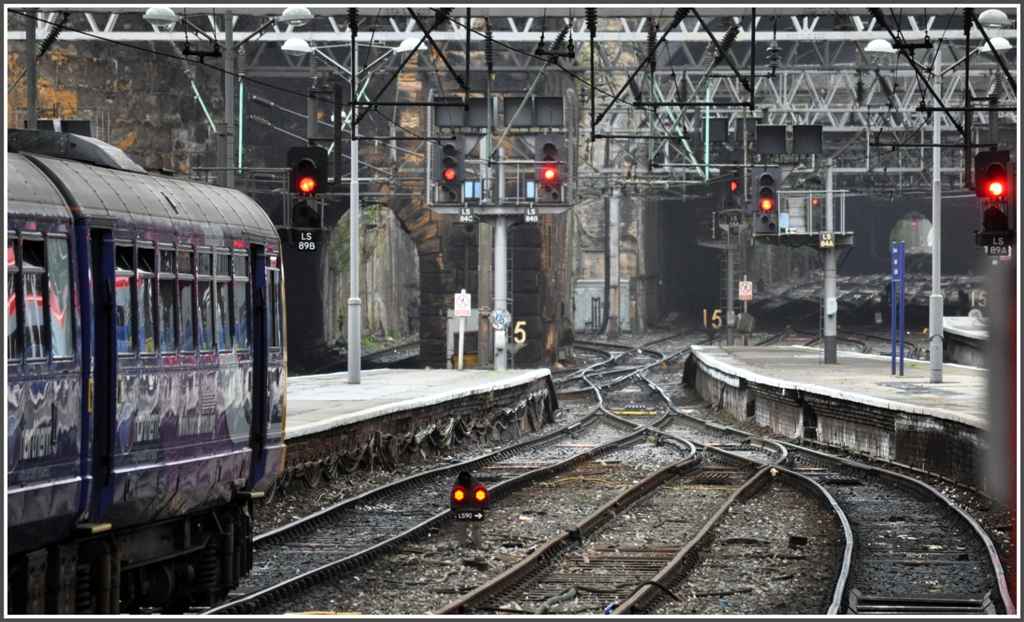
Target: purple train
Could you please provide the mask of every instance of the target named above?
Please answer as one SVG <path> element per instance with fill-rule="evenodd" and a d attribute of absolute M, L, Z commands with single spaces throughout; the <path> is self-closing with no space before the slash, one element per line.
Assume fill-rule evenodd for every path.
<path fill-rule="evenodd" d="M 8 613 L 109 614 L 153 611 L 177 613 L 221 601 L 251 567 L 251 501 L 268 489 L 283 466 L 286 368 L 282 271 L 279 238 L 267 214 L 253 201 L 237 191 L 146 173 L 120 151 L 95 139 L 63 133 L 8 129 L 7 262 L 7 483 Z"/>

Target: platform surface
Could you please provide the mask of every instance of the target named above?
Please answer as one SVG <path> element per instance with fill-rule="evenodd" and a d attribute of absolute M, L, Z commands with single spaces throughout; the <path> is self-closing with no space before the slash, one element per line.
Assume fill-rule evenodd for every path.
<path fill-rule="evenodd" d="M 983 429 L 987 428 L 986 404 L 987 370 L 952 364 L 943 364 L 942 383 L 930 383 L 930 361 L 904 359 L 903 376 L 899 376 L 899 360 L 896 361 L 896 376 L 891 373 L 891 357 L 838 352 L 836 364 L 823 364 L 823 350 L 803 347 L 747 347 L 693 346 L 694 355 L 708 366 L 727 376 L 738 377 L 765 385 L 808 392 L 892 410 L 932 416 L 960 422 Z"/>
<path fill-rule="evenodd" d="M 296 438 L 382 415 L 440 403 L 471 395 L 505 389 L 530 383 L 534 380 L 550 376 L 549 369 L 513 370 L 498 371 L 474 368 L 461 371 L 453 370 L 386 369 L 361 371 L 359 384 L 348 384 L 348 372 L 292 377 L 288 378 L 287 399 L 286 437 Z"/>
<path fill-rule="evenodd" d="M 978 320 L 967 316 L 955 317 L 943 317 L 943 330 L 945 332 L 977 340 L 984 341 L 988 341 L 988 323 L 984 320 Z"/>

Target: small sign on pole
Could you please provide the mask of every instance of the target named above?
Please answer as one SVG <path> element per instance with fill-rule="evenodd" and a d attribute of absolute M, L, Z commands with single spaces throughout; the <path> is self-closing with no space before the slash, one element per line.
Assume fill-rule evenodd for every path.
<path fill-rule="evenodd" d="M 458 370 L 463 370 L 464 348 L 464 338 L 466 317 L 470 315 L 471 309 L 471 295 L 463 289 L 460 293 L 455 294 L 454 303 L 454 315 L 459 317 L 459 333 Z"/>
<path fill-rule="evenodd" d="M 465 292 L 463 289 L 462 292 L 455 294 L 454 303 L 454 314 L 456 317 L 463 316 L 471 316 L 471 294 Z"/>
<path fill-rule="evenodd" d="M 738 298 L 742 301 L 747 301 L 752 300 L 752 285 L 753 285 L 751 281 L 739 281 L 739 294 Z"/>

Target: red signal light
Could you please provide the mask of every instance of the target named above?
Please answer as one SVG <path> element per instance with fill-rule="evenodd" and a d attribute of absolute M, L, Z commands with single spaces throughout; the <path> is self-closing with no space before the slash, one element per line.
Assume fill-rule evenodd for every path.
<path fill-rule="evenodd" d="M 769 198 L 763 198 L 759 204 L 759 208 L 763 211 L 768 212 L 773 210 L 774 206 L 774 202 Z"/>
<path fill-rule="evenodd" d="M 988 188 L 988 192 L 990 196 L 995 197 L 1000 197 L 1004 194 L 1005 188 L 1002 182 L 998 181 L 994 181 L 989 184 Z"/>
<path fill-rule="evenodd" d="M 548 166 L 544 168 L 542 172 L 542 176 L 543 180 L 548 182 L 555 181 L 557 177 L 557 170 L 553 167 Z"/>
<path fill-rule="evenodd" d="M 312 177 L 307 176 L 301 178 L 298 183 L 298 186 L 301 192 L 304 193 L 309 194 L 314 192 L 316 188 L 316 180 Z"/>
<path fill-rule="evenodd" d="M 730 182 L 730 190 L 731 192 L 735 192 L 738 190 L 739 186 L 738 182 L 734 180 Z"/>
<path fill-rule="evenodd" d="M 456 177 L 457 174 L 454 168 L 446 168 L 443 172 L 443 176 L 446 181 L 453 181 Z"/>
<path fill-rule="evenodd" d="M 453 500 L 457 503 L 463 502 L 466 498 L 466 490 L 461 486 L 456 486 L 452 492 L 452 496 Z"/>
<path fill-rule="evenodd" d="M 486 488 L 482 486 L 477 486 L 474 491 L 474 498 L 476 502 L 481 503 L 486 502 L 488 494 Z"/>

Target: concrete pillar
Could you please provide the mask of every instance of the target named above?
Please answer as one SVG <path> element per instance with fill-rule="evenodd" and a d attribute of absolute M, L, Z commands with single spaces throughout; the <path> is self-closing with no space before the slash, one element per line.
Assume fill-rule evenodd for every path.
<path fill-rule="evenodd" d="M 507 217 L 502 215 L 496 217 L 495 224 L 494 251 L 494 303 L 495 311 L 506 310 L 507 304 Z M 494 370 L 503 370 L 507 368 L 507 355 L 503 335 L 495 334 L 494 365 Z M 504 331 L 496 331 L 496 333 L 504 333 Z"/>
<path fill-rule="evenodd" d="M 607 330 L 608 334 L 615 335 L 619 334 L 620 287 L 619 289 L 620 277 L 619 258 L 620 254 L 619 241 L 620 206 L 621 189 L 616 187 L 612 191 L 609 206 L 608 240 L 609 254 L 609 263 L 607 267 L 609 274 L 609 306 Z"/>
<path fill-rule="evenodd" d="M 491 346 L 491 330 L 489 314 L 484 311 L 489 310 L 492 300 L 492 275 L 491 266 L 493 245 L 492 240 L 492 228 L 489 222 L 481 221 L 477 223 L 478 227 L 478 292 L 479 324 L 477 336 L 478 342 L 478 365 L 490 364 L 493 360 Z"/>

